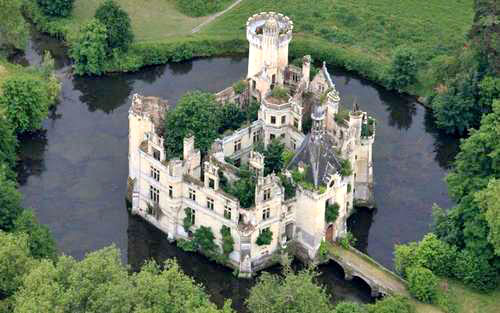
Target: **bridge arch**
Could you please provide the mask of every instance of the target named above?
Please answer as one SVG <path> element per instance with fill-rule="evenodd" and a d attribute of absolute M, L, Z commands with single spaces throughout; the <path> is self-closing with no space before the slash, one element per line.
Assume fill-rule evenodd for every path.
<path fill-rule="evenodd" d="M 369 290 L 372 297 L 376 298 L 380 296 L 377 286 L 374 286 L 364 278 L 358 275 L 353 275 L 352 278 L 352 282 L 362 286 L 363 289 Z"/>

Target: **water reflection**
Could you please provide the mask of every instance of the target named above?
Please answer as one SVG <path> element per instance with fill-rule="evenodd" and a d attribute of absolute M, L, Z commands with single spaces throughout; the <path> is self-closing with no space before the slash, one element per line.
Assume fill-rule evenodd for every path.
<path fill-rule="evenodd" d="M 417 113 L 417 108 L 416 110 L 417 103 L 402 96 L 398 97 L 394 97 L 394 93 L 388 91 L 383 89 L 378 89 L 380 99 L 385 106 L 388 113 L 388 122 L 389 126 L 395 127 L 399 129 L 408 129 L 412 126 L 413 118 Z"/>
<path fill-rule="evenodd" d="M 371 209 L 363 207 L 357 207 L 355 213 L 351 215 L 347 221 L 347 226 L 350 232 L 355 236 L 356 240 L 355 247 L 359 250 L 363 252 L 367 253 L 369 233 L 373 222 L 373 218 L 377 213 L 377 208 Z"/>
<path fill-rule="evenodd" d="M 450 169 L 457 154 L 458 154 L 460 145 L 460 138 L 448 135 L 443 132 L 438 130 L 435 124 L 435 120 L 431 110 L 426 110 L 425 115 L 425 128 L 426 132 L 431 134 L 435 140 L 434 145 L 435 159 L 441 167 L 446 169 Z"/>
<path fill-rule="evenodd" d="M 175 258 L 187 274 L 204 285 L 211 298 L 217 305 L 222 306 L 225 299 L 232 299 L 233 308 L 239 312 L 247 312 L 244 302 L 247 297 L 252 286 L 256 283 L 256 279 L 239 279 L 234 276 L 232 270 L 212 262 L 203 256 L 195 253 L 186 253 L 167 240 L 164 234 L 138 217 L 129 215 L 129 226 L 127 231 L 128 239 L 128 260 L 132 269 L 136 271 L 144 264 L 145 260 L 152 259 L 160 263 L 168 259 Z M 371 302 L 370 289 L 364 282 L 355 281 L 347 282 L 343 280 L 344 274 L 341 267 L 333 263 L 329 263 L 317 267 L 320 274 L 317 279 L 319 283 L 325 287 L 335 302 L 346 300 L 360 302 Z M 280 274 L 280 266 L 274 266 L 266 271 L 276 274 Z M 304 266 L 297 261 L 292 264 L 297 271 Z"/>
<path fill-rule="evenodd" d="M 18 153 L 18 160 L 16 166 L 17 178 L 20 185 L 26 184 L 27 180 L 30 176 L 40 176 L 45 170 L 44 157 L 48 140 L 47 139 L 47 130 L 39 130 L 41 131 L 34 132 L 20 136 L 19 141 L 23 144 L 19 145 Z"/>

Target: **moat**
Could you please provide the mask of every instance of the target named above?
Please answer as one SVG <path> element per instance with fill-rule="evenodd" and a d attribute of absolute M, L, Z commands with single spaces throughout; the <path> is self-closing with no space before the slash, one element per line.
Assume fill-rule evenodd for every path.
<path fill-rule="evenodd" d="M 199 255 L 184 253 L 169 243 L 160 232 L 138 218 L 129 215 L 125 208 L 125 184 L 127 173 L 128 112 L 131 94 L 138 92 L 144 95 L 160 96 L 174 102 L 188 90 L 199 89 L 215 92 L 221 90 L 246 74 L 247 59 L 235 57 L 204 59 L 147 68 L 137 73 L 97 77 L 74 78 L 70 74 L 70 66 L 64 50 L 55 41 L 37 35 L 29 46 L 24 62 L 39 63 L 42 50 L 49 49 L 55 57 L 58 75 L 62 78 L 63 85 L 60 103 L 45 123 L 45 131 L 23 138 L 21 144 L 21 159 L 18 170 L 25 206 L 35 208 L 41 222 L 50 226 L 61 252 L 80 258 L 88 252 L 114 243 L 122 252 L 124 262 L 136 269 L 145 259 L 154 258 L 159 261 L 176 256 L 186 273 L 205 285 L 215 303 L 222 303 L 223 298 L 232 298 L 234 307 L 240 310 L 253 282 L 234 278 L 230 270 L 214 264 Z M 386 266 L 392 268 L 392 253 L 394 244 L 418 239 L 429 230 L 431 222 L 431 209 L 433 202 L 445 207 L 451 206 L 443 178 L 457 148 L 457 140 L 438 133 L 433 127 L 428 111 L 413 100 L 385 90 L 342 70 L 330 68 L 335 84 L 342 95 L 344 105 L 351 106 L 355 96 L 360 108 L 377 118 L 377 139 L 373 153 L 376 210 L 371 211 L 361 208 L 349 221 L 349 227 L 358 239 L 358 247 Z M 339 299 L 344 298 L 366 302 L 371 301 L 369 288 L 359 281 L 345 282 L 340 269 L 332 263 L 319 268 L 322 274 L 319 279 Z"/>

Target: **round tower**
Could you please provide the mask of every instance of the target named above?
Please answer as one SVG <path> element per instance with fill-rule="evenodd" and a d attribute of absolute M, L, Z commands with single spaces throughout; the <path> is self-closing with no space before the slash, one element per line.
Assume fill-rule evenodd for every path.
<path fill-rule="evenodd" d="M 272 84 L 277 83 L 283 83 L 283 74 L 285 69 L 288 64 L 288 47 L 292 38 L 293 22 L 286 16 L 272 12 L 264 12 L 259 14 L 255 14 L 247 20 L 247 39 L 249 42 L 249 53 L 248 78 L 253 77 L 257 74 L 264 71 Z"/>

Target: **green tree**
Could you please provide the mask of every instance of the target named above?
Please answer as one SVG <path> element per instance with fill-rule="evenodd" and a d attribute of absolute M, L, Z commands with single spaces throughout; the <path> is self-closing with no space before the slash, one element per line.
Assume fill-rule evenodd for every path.
<path fill-rule="evenodd" d="M 70 15 L 73 7 L 74 0 L 36 0 L 40 8 L 41 8 L 45 15 L 56 17 L 66 17 Z"/>
<path fill-rule="evenodd" d="M 340 172 L 339 172 L 342 177 L 346 177 L 352 175 L 353 171 L 350 161 L 345 159 L 341 159 L 340 162 L 341 167 Z"/>
<path fill-rule="evenodd" d="M 218 131 L 222 134 L 227 130 L 235 130 L 241 127 L 241 126 L 246 119 L 246 115 L 244 111 L 241 110 L 239 106 L 236 103 L 230 102 L 226 103 L 222 106 L 221 113 L 221 123 L 220 127 Z"/>
<path fill-rule="evenodd" d="M 42 125 L 42 121 L 47 117 L 48 113 L 49 100 L 46 86 L 39 80 L 31 77 L 23 76 L 14 76 L 6 80 L 3 84 L 3 94 L 0 98 L 0 106 L 6 108 L 6 114 L 8 119 L 16 132 L 20 133 L 39 129 Z"/>
<path fill-rule="evenodd" d="M 285 146 L 277 139 L 273 139 L 268 145 L 264 151 L 263 154 L 265 158 L 265 164 L 264 175 L 268 175 L 272 173 L 280 173 L 284 165 L 283 154 L 285 150 Z"/>
<path fill-rule="evenodd" d="M 416 82 L 417 69 L 418 71 L 415 53 L 411 48 L 399 46 L 395 51 L 392 59 L 390 71 L 389 76 L 391 77 L 389 85 L 394 89 L 401 90 L 410 85 Z"/>
<path fill-rule="evenodd" d="M 14 223 L 18 216 L 22 213 L 21 200 L 21 195 L 16 188 L 17 187 L 16 182 L 7 178 L 7 169 L 5 165 L 0 164 L 0 230 L 7 231 L 12 231 L 14 228 Z"/>
<path fill-rule="evenodd" d="M 493 246 L 495 250 L 496 255 L 500 255 L 500 180 L 492 179 L 489 183 L 486 189 L 476 194 L 476 199 L 485 213 L 485 218 L 487 222 L 489 227 L 488 240 Z"/>
<path fill-rule="evenodd" d="M 75 73 L 79 75 L 92 74 L 100 75 L 103 71 L 103 67 L 107 57 L 108 46 L 107 39 L 107 27 L 97 20 L 93 19 L 81 27 L 78 37 L 71 49 L 70 55 L 74 61 L 74 65 L 73 65 Z"/>
<path fill-rule="evenodd" d="M 219 106 L 212 94 L 199 91 L 194 91 L 186 94 L 179 100 L 175 108 L 166 112 L 165 121 L 165 147 L 170 158 L 182 155 L 183 147 L 183 139 L 189 134 L 194 134 L 195 138 L 195 144 L 202 152 L 206 152 L 218 135 L 218 131 L 221 120 Z"/>
<path fill-rule="evenodd" d="M 36 259 L 49 258 L 55 260 L 56 256 L 56 245 L 51 233 L 47 226 L 39 223 L 34 213 L 30 210 L 24 210 L 16 219 L 14 228 L 16 232 L 25 233 L 28 235 L 28 239 L 30 254 Z"/>
<path fill-rule="evenodd" d="M 417 242 L 411 242 L 406 244 L 399 244 L 395 245 L 395 249 L 394 253 L 395 257 L 394 262 L 396 271 L 402 276 L 406 278 L 407 269 L 414 266 L 418 264 L 418 260 L 416 254 L 418 246 Z"/>
<path fill-rule="evenodd" d="M 259 234 L 256 240 L 256 244 L 260 246 L 268 245 L 272 242 L 273 236 L 273 232 L 269 229 L 271 228 L 264 228 Z"/>
<path fill-rule="evenodd" d="M 194 237 L 193 239 L 195 243 L 202 251 L 206 253 L 211 254 L 216 252 L 217 247 L 214 241 L 215 237 L 210 227 L 202 226 L 200 226 L 194 233 Z"/>
<path fill-rule="evenodd" d="M 434 275 L 432 271 L 426 268 L 417 266 L 407 269 L 408 285 L 410 293 L 417 299 L 425 303 L 433 303 L 437 296 L 438 278 Z"/>
<path fill-rule="evenodd" d="M 497 285 L 497 270 L 489 264 L 488 259 L 469 250 L 463 250 L 458 253 L 455 268 L 455 277 L 472 287 L 482 291 L 493 290 Z"/>
<path fill-rule="evenodd" d="M 112 0 L 107 0 L 102 4 L 100 5 L 95 14 L 95 18 L 105 25 L 107 30 L 107 38 L 109 53 L 113 49 L 119 49 L 123 51 L 127 50 L 129 46 L 133 41 L 134 37 L 131 25 L 131 21 L 128 13 L 121 8 L 117 3 Z"/>
<path fill-rule="evenodd" d="M 21 12 L 22 0 L 0 0 L 0 46 L 7 45 L 5 46 L 10 46 L 16 49 L 25 49 L 27 42 L 29 33 L 27 24 Z"/>
<path fill-rule="evenodd" d="M 227 185 L 224 187 L 224 191 L 236 197 L 239 201 L 242 208 L 250 208 L 255 205 L 255 196 L 256 178 L 253 172 L 249 170 L 248 166 L 242 166 L 239 171 L 239 179 L 231 185 Z"/>
<path fill-rule="evenodd" d="M 29 272 L 30 269 L 33 265 L 33 259 L 30 257 L 27 236 L 23 234 L 13 234 L 0 231 L 0 296 L 10 296 L 16 292 L 22 285 L 23 274 L 24 275 Z"/>
<path fill-rule="evenodd" d="M 309 269 L 304 270 L 297 273 L 291 271 L 285 266 L 284 277 L 264 272 L 259 278 L 256 285 L 250 291 L 250 295 L 246 301 L 248 308 L 251 313 L 280 313 L 284 312 L 305 313 L 315 312 L 316 313 L 330 313 L 335 311 L 330 301 L 329 297 L 324 288 L 318 285 L 315 281 L 317 274 L 313 271 Z"/>
<path fill-rule="evenodd" d="M 5 114 L 0 111 L 0 164 L 3 164 L 7 166 L 7 169 L 13 169 L 15 165 L 16 161 L 16 149 L 18 145 L 17 138 L 14 132 L 14 128 L 10 122 L 7 118 Z"/>
<path fill-rule="evenodd" d="M 234 240 L 231 234 L 231 232 L 230 228 L 224 225 L 221 228 L 220 232 L 222 236 L 222 247 L 224 255 L 229 255 L 234 249 Z"/>

